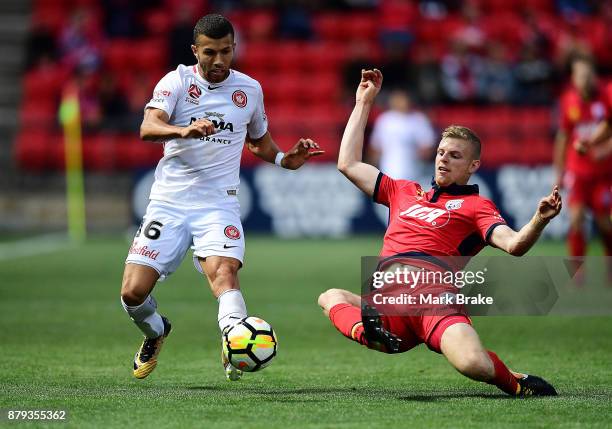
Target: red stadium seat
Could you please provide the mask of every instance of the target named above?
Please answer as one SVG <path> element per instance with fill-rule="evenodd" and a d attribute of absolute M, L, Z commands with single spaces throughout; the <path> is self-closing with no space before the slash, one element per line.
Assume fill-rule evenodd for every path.
<path fill-rule="evenodd" d="M 65 144 L 63 136 L 61 134 L 56 137 L 58 138 L 52 140 L 48 142 L 48 163 L 47 168 L 54 171 L 61 170 L 65 170 L 65 162 L 66 158 L 65 149 Z"/>
<path fill-rule="evenodd" d="M 119 169 L 142 169 L 154 167 L 162 156 L 163 150 L 162 145 L 150 142 L 145 142 L 131 135 L 118 135 L 114 143 L 116 154 L 116 164 Z"/>
<path fill-rule="evenodd" d="M 306 45 L 303 51 L 304 57 L 311 60 L 303 62 L 302 67 L 309 70 L 316 69 L 320 69 L 333 70 L 341 67 L 347 58 L 347 54 L 346 46 L 341 43 L 331 42 L 324 43 L 310 44 Z"/>
<path fill-rule="evenodd" d="M 132 59 L 137 55 L 132 49 L 132 45 L 131 40 L 125 39 L 116 39 L 109 42 L 105 48 L 103 54 L 105 65 L 113 71 L 119 71 L 129 69 Z"/>
<path fill-rule="evenodd" d="M 61 170 L 64 165 L 64 148 L 63 137 L 60 133 L 49 132 L 42 130 L 22 129 L 16 137 L 13 149 L 14 156 L 17 166 L 23 170 L 35 172 Z"/>
<path fill-rule="evenodd" d="M 336 41 L 343 40 L 345 36 L 343 26 L 342 28 L 341 23 L 344 19 L 343 15 L 335 13 L 324 13 L 316 17 L 314 21 L 314 26 L 316 31 L 320 38 L 326 41 Z"/>
<path fill-rule="evenodd" d="M 519 151 L 516 146 L 516 142 L 508 138 L 502 136 L 495 139 L 486 140 L 482 153 L 482 164 L 488 168 L 493 168 L 498 167 L 504 164 L 516 163 L 518 160 Z"/>
<path fill-rule="evenodd" d="M 192 0 L 188 1 L 180 0 L 164 0 L 162 8 L 167 11 L 169 15 L 176 15 L 177 11 L 182 8 L 187 10 L 194 16 L 200 17 L 204 15 L 209 12 L 209 6 L 207 0 Z"/>
<path fill-rule="evenodd" d="M 43 101 L 39 101 L 35 99 L 25 99 L 20 110 L 20 122 L 24 127 L 35 126 L 44 130 L 46 129 L 50 129 L 57 124 L 58 104 L 49 100 Z"/>
<path fill-rule="evenodd" d="M 261 42 L 259 43 L 247 43 L 240 49 L 240 55 L 237 59 L 241 70 L 248 74 L 261 72 L 262 73 L 274 72 L 274 58 L 276 55 L 276 43 Z"/>
<path fill-rule="evenodd" d="M 303 67 L 301 66 L 305 65 L 311 61 L 307 53 L 304 52 L 305 45 L 297 42 L 281 42 L 276 44 L 271 60 L 274 71 L 279 73 L 286 72 L 299 72 Z"/>
<path fill-rule="evenodd" d="M 267 84 L 265 96 L 269 102 L 287 104 L 298 104 L 304 100 L 304 92 L 309 89 L 303 85 L 303 81 L 300 75 L 290 74 L 281 74 L 275 79 L 273 83 Z"/>
<path fill-rule="evenodd" d="M 65 26 L 69 16 L 66 14 L 65 9 L 61 4 L 54 3 L 34 8 L 31 20 L 33 27 L 42 27 L 47 28 L 53 32 L 57 37 Z"/>
<path fill-rule="evenodd" d="M 83 155 L 84 167 L 90 171 L 113 171 L 116 166 L 116 153 L 117 147 L 115 144 L 115 135 L 104 133 L 87 137 L 83 140 Z"/>
<path fill-rule="evenodd" d="M 143 23 L 145 27 L 151 35 L 158 36 L 165 36 L 171 31 L 173 24 L 173 15 L 163 8 L 158 8 L 145 13 L 142 19 Z"/>
<path fill-rule="evenodd" d="M 21 169 L 29 171 L 43 171 L 47 169 L 48 159 L 48 144 L 50 137 L 48 134 L 40 130 L 31 131 L 23 127 L 15 140 L 13 151 L 16 163 Z"/>
<path fill-rule="evenodd" d="M 327 13 L 323 13 L 316 17 L 314 21 L 316 32 L 323 40 L 330 41 L 365 40 L 372 40 L 376 38 L 378 30 L 377 16 L 372 14 L 348 13 L 350 14 Z"/>
<path fill-rule="evenodd" d="M 147 70 L 155 70 L 167 68 L 168 58 L 168 50 L 167 41 L 162 38 L 155 38 L 153 39 L 148 39 L 133 42 L 131 48 L 130 63 L 129 63 L 134 70 L 142 69 Z"/>
<path fill-rule="evenodd" d="M 523 42 L 523 38 L 525 25 L 524 19 L 520 17 L 517 13 L 509 12 L 503 13 L 494 13 L 483 18 L 483 28 L 489 39 L 500 41 L 504 43 L 509 49 L 510 53 L 517 52 Z"/>
<path fill-rule="evenodd" d="M 341 92 L 341 87 L 340 76 L 336 73 L 332 73 L 326 72 L 323 68 L 322 73 L 314 73 L 311 75 L 304 78 L 301 85 L 303 88 L 302 94 L 305 101 L 311 103 L 319 103 L 336 102 L 338 99 Z"/>
<path fill-rule="evenodd" d="M 360 14 L 351 14 L 343 21 L 342 26 L 345 31 L 344 38 L 346 40 L 367 40 L 369 41 L 377 39 L 379 26 L 378 24 L 377 15 L 373 14 Z"/>
<path fill-rule="evenodd" d="M 273 10 L 263 9 L 249 10 L 248 19 L 242 22 L 241 31 L 241 37 L 247 40 L 254 41 L 266 41 L 274 39 L 278 19 L 276 14 Z"/>
<path fill-rule="evenodd" d="M 27 72 L 24 77 L 23 81 L 24 99 L 46 100 L 50 100 L 54 101 L 58 99 L 61 93 L 64 84 L 69 76 L 69 71 L 61 66 L 53 65 L 38 68 Z"/>

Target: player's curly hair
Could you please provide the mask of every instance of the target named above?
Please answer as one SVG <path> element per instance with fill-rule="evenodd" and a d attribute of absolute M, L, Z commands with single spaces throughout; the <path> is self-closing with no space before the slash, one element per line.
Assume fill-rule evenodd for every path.
<path fill-rule="evenodd" d="M 195 45 L 198 35 L 202 35 L 214 39 L 219 39 L 224 37 L 230 33 L 234 39 L 234 29 L 230 21 L 221 15 L 219 14 L 209 14 L 199 19 L 194 28 L 193 37 L 193 41 Z"/>
<path fill-rule="evenodd" d="M 470 143 L 473 149 L 474 155 L 474 159 L 480 159 L 481 151 L 481 141 L 474 131 L 466 127 L 457 125 L 451 125 L 446 128 L 442 133 L 442 139 L 447 138 L 452 138 L 461 139 L 466 141 Z"/>

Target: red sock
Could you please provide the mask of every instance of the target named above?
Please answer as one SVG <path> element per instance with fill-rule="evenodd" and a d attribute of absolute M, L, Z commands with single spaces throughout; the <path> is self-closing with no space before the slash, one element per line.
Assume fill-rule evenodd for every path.
<path fill-rule="evenodd" d="M 586 250 L 586 245 L 583 231 L 570 229 L 568 234 L 568 238 L 569 252 L 571 256 L 585 256 Z"/>
<path fill-rule="evenodd" d="M 363 333 L 364 330 L 362 322 L 361 312 L 360 308 L 349 304 L 337 304 L 330 309 L 329 316 L 332 323 L 344 336 L 363 345 L 368 346 Z"/>
<path fill-rule="evenodd" d="M 497 386 L 501 390 L 510 395 L 514 396 L 518 393 L 519 387 L 517 380 L 507 367 L 498 357 L 493 351 L 487 351 L 494 365 L 495 371 L 495 377 L 487 383 Z"/>

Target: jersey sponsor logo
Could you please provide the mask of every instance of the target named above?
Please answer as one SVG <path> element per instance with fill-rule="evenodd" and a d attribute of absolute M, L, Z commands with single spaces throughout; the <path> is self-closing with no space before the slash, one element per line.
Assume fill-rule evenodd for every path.
<path fill-rule="evenodd" d="M 240 239 L 241 235 L 239 230 L 238 229 L 238 228 L 233 225 L 229 225 L 225 227 L 224 232 L 225 236 L 233 240 L 237 240 Z"/>
<path fill-rule="evenodd" d="M 232 96 L 232 100 L 236 106 L 240 108 L 244 108 L 247 104 L 248 98 L 247 100 L 247 96 L 244 91 L 240 90 L 237 90 L 233 92 Z"/>
<path fill-rule="evenodd" d="M 153 94 L 153 98 L 160 98 L 167 97 L 171 95 L 171 92 L 167 90 L 155 90 Z"/>
<path fill-rule="evenodd" d="M 191 83 L 187 91 L 188 95 L 185 99 L 186 102 L 188 102 L 192 104 L 199 105 L 199 97 L 201 96 L 202 92 L 201 88 L 194 83 Z"/>
<path fill-rule="evenodd" d="M 159 250 L 153 249 L 149 249 L 147 245 L 141 246 L 137 246 L 136 244 L 132 244 L 130 248 L 128 253 L 130 254 L 139 255 L 146 257 L 153 260 L 156 260 L 159 254 Z"/>
<path fill-rule="evenodd" d="M 222 131 L 227 131 L 234 132 L 234 126 L 232 122 L 226 122 L 223 120 L 224 114 L 216 112 L 205 112 L 205 116 L 199 119 L 206 119 L 211 121 L 216 129 Z M 199 118 L 191 117 L 190 120 L 190 124 L 196 121 Z"/>
<path fill-rule="evenodd" d="M 188 91 L 187 91 L 190 97 L 194 99 L 196 99 L 200 97 L 202 93 L 202 91 L 197 85 L 192 83 L 193 84 L 190 84 Z"/>
<path fill-rule="evenodd" d="M 462 199 L 456 199 L 454 200 L 450 200 L 446 202 L 445 206 L 447 210 L 455 210 L 460 209 L 464 200 Z"/>
<path fill-rule="evenodd" d="M 405 210 L 399 212 L 399 220 L 405 223 L 422 228 L 440 228 L 446 225 L 450 220 L 450 215 L 449 211 L 440 208 L 424 206 L 420 204 L 414 204 Z"/>
<path fill-rule="evenodd" d="M 493 213 L 493 217 L 497 218 L 500 221 L 505 223 L 505 219 L 501 216 L 499 212 L 495 211 Z"/>
<path fill-rule="evenodd" d="M 231 144 L 231 140 L 217 137 L 215 137 L 206 136 L 199 139 L 202 141 L 227 145 Z"/>

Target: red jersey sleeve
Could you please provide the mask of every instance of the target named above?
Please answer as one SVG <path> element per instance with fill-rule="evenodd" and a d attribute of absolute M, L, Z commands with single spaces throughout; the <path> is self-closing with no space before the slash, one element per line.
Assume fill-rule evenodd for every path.
<path fill-rule="evenodd" d="M 414 186 L 418 186 L 418 183 L 407 180 L 396 180 L 380 172 L 377 178 L 373 195 L 373 201 L 380 204 L 390 207 L 397 195 L 408 188 L 412 191 Z"/>
<path fill-rule="evenodd" d="M 373 195 L 374 202 L 385 205 L 385 206 L 389 207 L 390 204 L 394 197 L 398 187 L 398 181 L 395 180 L 386 175 L 381 172 L 378 176 L 377 179 Z"/>
<path fill-rule="evenodd" d="M 494 203 L 487 199 L 482 198 L 477 201 L 475 209 L 475 220 L 477 229 L 483 240 L 488 244 L 490 236 L 496 226 L 506 224 L 506 222 L 500 214 L 499 210 Z"/>

